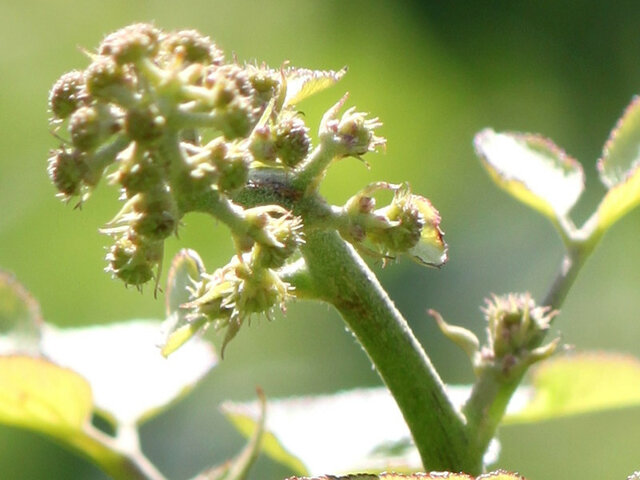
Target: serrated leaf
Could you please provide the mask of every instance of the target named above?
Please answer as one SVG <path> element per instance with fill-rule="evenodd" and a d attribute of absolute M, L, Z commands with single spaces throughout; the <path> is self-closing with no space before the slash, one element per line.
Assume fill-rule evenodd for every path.
<path fill-rule="evenodd" d="M 35 355 L 39 352 L 42 320 L 39 305 L 26 289 L 9 273 L 0 270 L 0 354 L 4 355 L 21 353 Z"/>
<path fill-rule="evenodd" d="M 603 150 L 603 154 L 597 164 L 600 177 L 608 190 L 598 209 L 598 225 L 600 229 L 605 230 L 621 217 L 640 203 L 640 174 L 639 170 L 640 162 L 640 97 L 635 97 L 627 108 L 610 135 Z"/>
<path fill-rule="evenodd" d="M 124 323 L 73 329 L 58 329 L 48 325 L 44 331 L 42 342 L 43 353 L 55 362 L 72 369 L 87 379 L 93 390 L 96 408 L 104 414 L 122 424 L 129 425 L 137 423 L 153 415 L 193 387 L 217 362 L 216 356 L 208 342 L 202 340 L 194 341 L 167 360 L 162 356 L 156 342 L 161 322 L 149 320 L 138 320 Z"/>
<path fill-rule="evenodd" d="M 506 423 L 515 423 L 534 422 L 553 418 L 632 406 L 640 405 L 640 361 L 634 357 L 617 354 L 595 353 L 587 353 L 553 358 L 542 363 L 534 371 L 531 383 L 532 391 L 530 400 L 520 409 L 504 418 Z"/>
<path fill-rule="evenodd" d="M 326 71 L 292 68 L 286 70 L 285 74 L 287 89 L 284 104 L 285 107 L 297 104 L 304 99 L 329 87 L 335 84 L 343 77 L 347 70 L 346 67 L 338 71 Z"/>
<path fill-rule="evenodd" d="M 476 151 L 493 180 L 503 189 L 519 200 L 542 213 L 554 221 L 558 218 L 565 217 L 577 201 L 584 188 L 584 173 L 580 164 L 549 140 L 540 136 L 516 133 L 497 133 L 489 128 L 476 135 L 474 142 Z"/>
<path fill-rule="evenodd" d="M 205 271 L 205 267 L 197 252 L 189 249 L 183 249 L 173 259 L 168 275 L 166 294 L 166 308 L 167 318 L 161 327 L 162 337 L 160 343 L 162 355 L 166 357 L 174 352 L 198 332 L 207 323 L 203 320 L 194 321 L 188 317 L 189 310 L 181 307 L 192 299 L 189 289 L 193 287 L 193 281 L 197 281 Z"/>

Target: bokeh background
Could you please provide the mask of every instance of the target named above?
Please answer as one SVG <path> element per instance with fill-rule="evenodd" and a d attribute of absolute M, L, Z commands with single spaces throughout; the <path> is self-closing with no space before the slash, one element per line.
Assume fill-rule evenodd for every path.
<path fill-rule="evenodd" d="M 435 307 L 449 320 L 483 333 L 479 307 L 487 294 L 529 290 L 540 299 L 553 278 L 562 253 L 560 241 L 547 221 L 496 189 L 473 155 L 472 135 L 484 127 L 543 133 L 585 164 L 588 191 L 574 213 L 578 223 L 585 219 L 604 193 L 593 168 L 611 128 L 633 95 L 640 91 L 640 7 L 636 2 L 552 1 L 445 2 L 412 0 L 286 0 L 277 2 L 193 0 L 82 0 L 0 0 L 0 267 L 14 272 L 40 301 L 46 320 L 61 325 L 105 323 L 132 318 L 161 318 L 164 304 L 147 290 L 143 296 L 104 275 L 104 250 L 110 240 L 96 231 L 118 211 L 117 192 L 103 184 L 80 212 L 58 201 L 45 173 L 47 151 L 57 143 L 48 131 L 46 105 L 48 89 L 63 72 L 87 65 L 81 48 L 93 49 L 106 33 L 132 22 L 153 21 L 164 29 L 198 28 L 242 60 L 259 59 L 277 67 L 288 59 L 294 65 L 323 69 L 350 68 L 347 77 L 337 86 L 300 105 L 311 124 L 346 91 L 352 92 L 349 103 L 379 116 L 385 124 L 381 131 L 388 139 L 387 154 L 370 155 L 371 170 L 352 159 L 332 168 L 324 192 L 338 204 L 361 186 L 374 180 L 411 181 L 414 190 L 430 197 L 441 213 L 451 260 L 441 271 L 425 269 L 406 261 L 376 271 L 448 383 L 468 383 L 473 376 L 464 356 L 438 333 L 424 310 Z M 221 416 L 217 407 L 223 399 L 250 400 L 259 384 L 270 397 L 330 392 L 380 383 L 365 356 L 334 312 L 317 304 L 293 304 L 285 319 L 255 321 L 230 344 L 227 357 L 190 396 L 142 427 L 144 450 L 170 479 L 185 479 L 237 452 L 244 442 Z M 505 427 L 500 434 L 503 447 L 499 467 L 518 471 L 532 479 L 617 479 L 639 468 L 640 409 L 630 409 L 522 427 Z M 617 223 L 587 264 L 569 296 L 557 324 L 565 342 L 579 350 L 604 349 L 640 355 L 640 248 L 640 211 Z M 105 479 L 99 470 L 44 439 L 26 432 L 0 427 L 0 479 Z M 198 249 L 210 270 L 225 263 L 233 252 L 226 230 L 205 217 L 189 216 L 179 241 L 168 241 L 167 259 L 184 246 Z M 287 477 L 288 472 L 262 457 L 251 479 L 275 480 Z"/>

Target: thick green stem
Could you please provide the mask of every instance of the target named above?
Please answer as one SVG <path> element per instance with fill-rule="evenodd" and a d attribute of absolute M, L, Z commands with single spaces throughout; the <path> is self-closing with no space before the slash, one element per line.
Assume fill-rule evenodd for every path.
<path fill-rule="evenodd" d="M 294 188 L 303 192 L 316 189 L 319 183 L 324 176 L 327 169 L 335 157 L 337 149 L 335 144 L 331 141 L 324 141 L 314 149 L 312 153 L 297 167 L 294 173 L 294 177 L 291 183 Z"/>
<path fill-rule="evenodd" d="M 351 246 L 346 243 L 336 232 L 317 232 L 308 235 L 303 253 L 317 298 L 335 306 L 366 352 L 394 397 L 411 431 L 426 469 L 455 471 L 468 470 L 474 466 L 465 455 L 468 448 L 463 418 L 450 401 L 438 375 L 404 319 L 395 307 L 372 273 Z"/>

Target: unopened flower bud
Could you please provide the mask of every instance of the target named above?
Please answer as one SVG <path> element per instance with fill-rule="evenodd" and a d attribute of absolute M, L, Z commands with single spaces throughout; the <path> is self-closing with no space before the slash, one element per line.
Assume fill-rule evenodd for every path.
<path fill-rule="evenodd" d="M 250 132 L 255 119 L 253 110 L 247 100 L 242 97 L 237 97 L 223 109 L 219 110 L 220 116 L 218 126 L 226 139 L 231 140 L 239 138 L 246 137 Z"/>
<path fill-rule="evenodd" d="M 201 34 L 195 30 L 182 30 L 175 32 L 169 33 L 162 43 L 162 49 L 167 53 L 171 55 L 181 55 L 183 62 L 221 65 L 224 61 L 224 53 L 212 42 L 210 38 Z"/>
<path fill-rule="evenodd" d="M 121 103 L 125 100 L 124 95 L 125 90 L 131 87 L 131 80 L 119 65 L 110 57 L 97 57 L 85 71 L 86 88 L 89 93 L 97 98 L 105 99 L 108 101 L 114 101 Z"/>
<path fill-rule="evenodd" d="M 101 44 L 98 51 L 100 55 L 109 56 L 113 57 L 118 64 L 134 63 L 144 58 L 152 56 L 156 54 L 158 49 L 158 42 L 159 32 L 153 25 L 141 23 L 130 25 L 108 35 Z"/>
<path fill-rule="evenodd" d="M 86 102 L 87 94 L 85 90 L 83 72 L 75 70 L 65 74 L 59 78 L 52 88 L 49 95 L 49 108 L 54 117 L 58 119 L 65 119 Z"/>
<path fill-rule="evenodd" d="M 133 204 L 133 210 L 138 214 L 132 225 L 133 229 L 139 236 L 153 240 L 163 240 L 175 232 L 178 226 L 179 216 L 176 204 L 173 198 L 168 192 L 164 191 L 161 193 L 157 192 L 138 194 Z"/>
<path fill-rule="evenodd" d="M 68 199 L 69 197 L 79 195 L 83 184 L 83 180 L 88 169 L 84 156 L 78 151 L 61 148 L 61 149 L 51 151 L 51 155 L 48 161 L 48 173 L 51 180 L 63 198 Z"/>
<path fill-rule="evenodd" d="M 219 190 L 227 193 L 238 189 L 246 184 L 248 177 L 250 159 L 247 156 L 240 154 L 227 157 L 224 162 L 217 163 L 219 177 L 217 183 Z"/>
<path fill-rule="evenodd" d="M 274 162 L 276 158 L 276 150 L 275 139 L 271 127 L 267 125 L 265 125 L 255 129 L 251 138 L 249 148 L 252 155 L 258 161 L 266 164 L 270 164 Z"/>
<path fill-rule="evenodd" d="M 163 134 L 166 124 L 166 120 L 160 113 L 155 105 L 144 108 L 130 108 L 127 112 L 125 119 L 125 130 L 132 140 L 142 143 L 150 143 L 157 139 Z"/>
<path fill-rule="evenodd" d="M 529 294 L 510 294 L 505 296 L 493 296 L 490 300 L 486 300 L 486 307 L 482 310 L 488 323 L 488 330 L 489 346 L 494 358 L 502 358 L 507 356 L 522 357 L 538 346 L 550 324 L 552 318 L 556 315 L 557 311 L 550 311 L 549 307 L 543 307 L 537 306 Z"/>
<path fill-rule="evenodd" d="M 117 132 L 119 127 L 117 119 L 113 117 L 108 109 L 94 106 L 84 106 L 77 109 L 71 116 L 69 123 L 69 129 L 71 140 L 74 146 L 82 151 L 88 151 L 94 149 L 102 141 L 109 136 Z"/>
<path fill-rule="evenodd" d="M 121 185 L 125 191 L 128 198 L 133 197 L 136 193 L 147 192 L 155 189 L 165 181 L 163 169 L 158 158 L 156 158 L 154 153 L 144 149 L 133 143 L 128 151 L 127 150 L 120 162 L 118 171 L 111 176 L 112 181 Z"/>
<path fill-rule="evenodd" d="M 294 254 L 300 245 L 304 242 L 302 234 L 302 223 L 300 218 L 289 215 L 284 215 L 279 218 L 272 218 L 269 223 L 265 227 L 269 233 L 278 243 L 278 245 L 274 245 L 254 244 L 254 265 L 259 265 L 262 267 L 276 269 L 281 267 L 285 264 L 286 260 Z"/>
<path fill-rule="evenodd" d="M 285 166 L 293 168 L 306 157 L 310 149 L 311 141 L 308 133 L 308 129 L 302 120 L 296 117 L 291 117 L 277 124 L 276 131 L 276 145 L 277 155 Z"/>
<path fill-rule="evenodd" d="M 163 245 L 162 242 L 153 242 L 143 241 L 137 237 L 127 234 L 116 241 L 107 254 L 106 259 L 109 263 L 106 270 L 129 285 L 140 286 L 153 278 L 155 268 L 160 262 L 162 258 Z"/>

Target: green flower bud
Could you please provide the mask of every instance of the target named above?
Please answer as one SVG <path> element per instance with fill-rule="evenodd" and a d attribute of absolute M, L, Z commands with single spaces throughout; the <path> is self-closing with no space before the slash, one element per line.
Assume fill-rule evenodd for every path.
<path fill-rule="evenodd" d="M 75 147 L 82 151 L 88 151 L 93 149 L 106 138 L 118 131 L 119 125 L 117 120 L 108 109 L 97 106 L 84 106 L 77 109 L 71 116 L 69 123 L 69 130 L 72 142 Z"/>
<path fill-rule="evenodd" d="M 275 139 L 271 127 L 267 125 L 265 125 L 255 129 L 250 140 L 249 149 L 255 160 L 267 164 L 272 164 L 276 159 L 276 148 Z"/>
<path fill-rule="evenodd" d="M 60 119 L 64 119 L 73 113 L 76 109 L 85 104 L 88 100 L 84 82 L 84 77 L 81 71 L 75 70 L 65 74 L 59 78 L 52 88 L 49 95 L 49 108 L 54 118 Z"/>
<path fill-rule="evenodd" d="M 101 44 L 98 50 L 99 54 L 105 56 L 111 56 L 118 64 L 135 63 L 144 58 L 154 56 L 158 50 L 158 45 L 159 31 L 153 25 L 140 23 L 127 26 L 108 35 Z"/>
<path fill-rule="evenodd" d="M 557 312 L 551 311 L 549 307 L 538 307 L 528 293 L 526 294 L 509 294 L 505 296 L 494 296 L 486 301 L 486 305 L 483 312 L 488 323 L 488 329 L 489 349 L 493 358 L 500 359 L 508 357 L 522 358 L 537 347 L 548 329 L 551 321 Z"/>
<path fill-rule="evenodd" d="M 229 140 L 246 137 L 250 132 L 255 120 L 254 116 L 254 112 L 249 103 L 242 97 L 236 97 L 232 102 L 223 109 L 219 110 L 219 120 L 218 127 L 222 132 L 225 138 Z"/>
<path fill-rule="evenodd" d="M 96 57 L 85 71 L 85 79 L 87 91 L 95 97 L 122 104 L 130 100 L 131 94 L 128 90 L 132 83 L 131 79 L 119 65 L 110 57 L 102 57 Z"/>
<path fill-rule="evenodd" d="M 227 157 L 224 162 L 217 163 L 219 177 L 217 183 L 218 187 L 222 192 L 229 193 L 242 187 L 246 184 L 248 177 L 250 158 L 243 154 L 235 154 Z"/>
<path fill-rule="evenodd" d="M 116 241 L 105 257 L 109 264 L 105 270 L 123 281 L 128 285 L 140 286 L 153 278 L 155 269 L 162 259 L 163 246 L 162 242 L 152 242 L 144 241 L 135 235 L 127 234 Z"/>
<path fill-rule="evenodd" d="M 186 63 L 196 63 L 220 65 L 224 62 L 224 53 L 212 42 L 210 38 L 201 34 L 195 30 L 182 30 L 167 34 L 162 43 L 162 49 L 167 55 L 172 56 L 179 55 Z"/>
<path fill-rule="evenodd" d="M 346 100 L 346 95 L 326 112 L 322 119 L 320 127 L 320 135 L 325 141 L 329 141 L 337 147 L 340 155 L 359 157 L 370 151 L 373 151 L 385 145 L 387 141 L 382 137 L 376 136 L 373 131 L 382 125 L 378 118 L 366 119 L 366 113 L 356 112 L 354 107 L 348 109 L 339 121 L 335 118 Z"/>
<path fill-rule="evenodd" d="M 275 72 L 265 67 L 261 68 L 255 68 L 249 69 L 249 80 L 255 92 L 255 98 L 254 105 L 260 108 L 268 104 L 269 101 L 278 93 L 280 86 L 280 76 Z"/>
<path fill-rule="evenodd" d="M 282 267 L 288 258 L 292 256 L 304 242 L 302 234 L 302 220 L 298 217 L 294 217 L 289 214 L 276 218 L 271 218 L 269 222 L 265 227 L 271 237 L 277 241 L 277 245 L 254 244 L 253 249 L 253 265 L 258 265 L 264 268 L 276 269 Z"/>
<path fill-rule="evenodd" d="M 166 120 L 160 113 L 155 105 L 151 105 L 147 107 L 131 108 L 127 111 L 125 119 L 125 130 L 131 139 L 140 143 L 151 143 L 161 137 L 165 130 Z"/>
<path fill-rule="evenodd" d="M 275 143 L 278 157 L 286 167 L 294 167 L 306 157 L 310 150 L 311 142 L 308 132 L 308 129 L 302 120 L 296 117 L 292 117 L 279 122 L 276 127 L 276 136 Z"/>
<path fill-rule="evenodd" d="M 132 229 L 139 236 L 153 240 L 162 240 L 176 232 L 178 226 L 179 218 L 178 210 L 175 201 L 169 192 L 165 190 L 157 191 L 138 194 L 135 198 L 132 207 L 136 215 L 135 219 L 132 223 Z"/>
<path fill-rule="evenodd" d="M 112 183 L 119 183 L 125 191 L 128 198 L 132 197 L 138 193 L 147 192 L 156 189 L 164 183 L 165 179 L 163 167 L 159 163 L 160 159 L 155 157 L 155 153 L 141 148 L 133 142 L 130 148 L 121 157 L 119 168 L 111 177 Z"/>
<path fill-rule="evenodd" d="M 83 181 L 88 169 L 84 156 L 78 151 L 61 148 L 56 150 L 51 150 L 48 162 L 48 174 L 51 180 L 62 197 L 66 199 L 80 194 L 83 185 Z"/>

